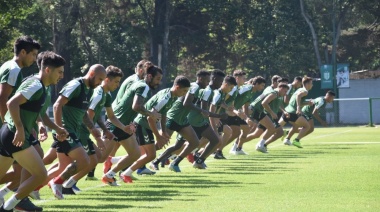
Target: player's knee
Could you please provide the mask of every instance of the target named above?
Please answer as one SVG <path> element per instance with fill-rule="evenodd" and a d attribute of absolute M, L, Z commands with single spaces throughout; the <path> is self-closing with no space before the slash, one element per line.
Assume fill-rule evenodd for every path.
<path fill-rule="evenodd" d="M 137 151 L 133 152 L 132 154 L 129 154 L 130 158 L 134 161 L 135 161 L 140 158 L 141 154 L 141 152 L 139 151 L 135 152 Z"/>
<path fill-rule="evenodd" d="M 37 172 L 34 174 L 32 175 L 34 176 L 36 181 L 37 181 L 36 184 L 40 184 L 45 181 L 48 177 L 47 171 L 46 169 L 42 169 L 42 170 Z"/>
<path fill-rule="evenodd" d="M 155 159 L 156 157 L 156 153 L 154 150 L 154 152 L 147 154 L 146 159 L 149 161 L 151 161 Z"/>

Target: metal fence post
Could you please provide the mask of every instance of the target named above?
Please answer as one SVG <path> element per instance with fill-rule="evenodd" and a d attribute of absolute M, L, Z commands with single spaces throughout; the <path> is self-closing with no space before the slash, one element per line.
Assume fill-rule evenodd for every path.
<path fill-rule="evenodd" d="M 372 109 L 372 98 L 369 98 L 369 114 L 370 118 L 369 116 L 370 120 L 369 125 L 370 127 L 374 127 L 373 123 L 373 119 L 372 114 L 373 116 Z"/>

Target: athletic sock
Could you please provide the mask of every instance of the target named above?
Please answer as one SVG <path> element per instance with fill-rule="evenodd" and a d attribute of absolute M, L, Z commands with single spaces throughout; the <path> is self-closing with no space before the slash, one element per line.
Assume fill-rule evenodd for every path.
<path fill-rule="evenodd" d="M 264 147 L 267 147 L 267 144 L 264 144 Z"/>
<path fill-rule="evenodd" d="M 196 153 L 198 150 L 198 148 L 196 148 L 190 153 L 195 154 L 196 154 Z"/>
<path fill-rule="evenodd" d="M 64 179 L 60 176 L 56 177 L 55 177 L 53 181 L 55 184 L 63 184 L 65 180 L 66 179 Z"/>
<path fill-rule="evenodd" d="M 90 171 L 87 175 L 89 177 L 94 177 L 95 167 L 94 169 Z"/>
<path fill-rule="evenodd" d="M 183 159 L 182 157 L 178 156 L 173 162 L 175 166 L 178 166 L 179 164 Z"/>
<path fill-rule="evenodd" d="M 153 162 L 153 164 L 157 165 L 161 162 L 160 161 L 159 159 L 155 159 Z"/>
<path fill-rule="evenodd" d="M 203 158 L 198 158 L 196 161 L 197 164 L 201 164 L 204 163 L 205 159 Z"/>
<path fill-rule="evenodd" d="M 12 191 L 5 185 L 4 187 L 0 189 L 0 197 L 3 197 L 10 192 Z"/>
<path fill-rule="evenodd" d="M 129 176 L 131 176 L 133 172 L 133 171 L 130 167 L 127 169 L 123 172 L 122 171 L 122 175 Z"/>
<path fill-rule="evenodd" d="M 3 206 L 5 210 L 10 210 L 14 208 L 21 200 L 22 199 L 18 200 L 15 196 L 17 194 L 12 195 L 6 202 L 5 202 Z"/>
<path fill-rule="evenodd" d="M 113 157 L 111 158 L 111 162 L 112 164 L 116 164 L 125 156 L 119 156 L 117 157 Z"/>
<path fill-rule="evenodd" d="M 300 142 L 300 139 L 296 138 L 297 139 L 293 139 L 295 140 L 293 141 Z"/>
<path fill-rule="evenodd" d="M 108 178 L 114 178 L 116 174 L 116 173 L 110 170 L 111 171 L 109 171 L 104 175 Z"/>
<path fill-rule="evenodd" d="M 71 177 L 61 185 L 63 185 L 63 187 L 68 188 L 74 187 L 72 186 L 77 182 L 74 178 L 73 180 L 73 177 Z"/>

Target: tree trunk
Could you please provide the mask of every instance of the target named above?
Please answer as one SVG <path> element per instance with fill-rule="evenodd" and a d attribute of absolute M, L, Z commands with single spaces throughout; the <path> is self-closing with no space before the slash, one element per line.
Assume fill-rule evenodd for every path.
<path fill-rule="evenodd" d="M 318 68 L 322 65 L 321 60 L 318 44 L 318 39 L 313 25 L 308 14 L 305 11 L 304 5 L 304 1 L 302 0 L 300 0 L 300 4 L 301 10 L 302 15 L 309 26 L 309 27 L 311 31 L 313 40 L 313 44 L 316 56 Z"/>

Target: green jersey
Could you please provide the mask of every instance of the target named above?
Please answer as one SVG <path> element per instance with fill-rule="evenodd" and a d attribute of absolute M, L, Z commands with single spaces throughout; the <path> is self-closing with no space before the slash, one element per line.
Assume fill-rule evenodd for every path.
<path fill-rule="evenodd" d="M 21 105 L 20 106 L 20 117 L 24 128 L 25 134 L 25 138 L 28 139 L 39 115 L 41 111 L 41 108 L 43 108 L 45 103 L 46 93 L 46 88 L 38 78 L 32 77 L 23 82 L 19 87 L 16 92 L 16 94 L 19 93 L 27 99 L 27 102 Z M 7 122 L 8 128 L 13 132 L 17 131 L 13 119 L 8 111 L 5 116 L 5 121 Z"/>
<path fill-rule="evenodd" d="M 213 91 L 213 98 L 211 104 L 216 106 L 216 111 L 214 112 L 218 114 L 225 113 L 225 110 L 222 106 L 223 101 L 226 105 L 231 106 L 234 100 L 234 94 L 231 95 L 233 96 L 230 96 L 231 92 L 228 94 L 223 93 L 221 89 L 220 89 Z"/>
<path fill-rule="evenodd" d="M 244 85 L 240 87 L 237 92 L 237 95 L 234 101 L 234 106 L 236 109 L 240 109 L 247 103 L 249 103 L 253 101 L 253 99 L 257 92 L 254 92 L 253 89 L 253 85 Z"/>
<path fill-rule="evenodd" d="M 62 109 L 62 119 L 63 127 L 70 133 L 79 133 L 79 130 L 83 121 L 83 118 L 88 108 L 89 97 L 91 90 L 85 84 L 83 78 L 77 78 L 79 79 L 74 79 L 67 83 L 62 89 L 59 94 L 67 98 L 68 100 L 67 104 L 64 105 Z"/>
<path fill-rule="evenodd" d="M 172 106 L 167 113 L 167 118 L 173 120 L 178 124 L 180 125 L 184 125 L 188 123 L 188 121 L 187 117 L 189 113 L 191 110 L 183 105 L 186 96 L 185 96 L 178 99 L 174 102 Z M 199 96 L 199 92 L 200 88 L 198 84 L 196 82 L 192 82 L 188 94 L 190 94 L 194 95 L 193 103 L 197 103 L 196 102 Z"/>
<path fill-rule="evenodd" d="M 209 120 L 208 118 L 203 116 L 202 114 L 197 111 L 193 110 L 192 109 L 188 115 L 188 118 L 190 125 L 197 127 L 199 127 L 203 126 L 210 121 Z M 199 92 L 199 97 L 197 103 L 196 101 L 196 105 L 200 108 L 201 108 L 201 102 L 204 101 L 210 103 L 213 97 L 213 91 L 210 86 L 208 86 L 204 89 L 201 89 Z"/>
<path fill-rule="evenodd" d="M 286 112 L 291 113 L 296 113 L 297 109 L 297 95 L 302 92 L 304 92 L 308 93 L 308 91 L 304 88 L 300 88 L 296 90 L 296 91 L 291 97 L 289 101 L 289 103 L 286 108 L 285 107 Z M 305 96 L 301 98 L 301 105 L 304 102 L 307 96 L 306 94 Z"/>
<path fill-rule="evenodd" d="M 127 90 L 133 83 L 138 81 L 140 80 L 137 74 L 134 74 L 128 77 L 128 78 L 124 80 L 120 87 L 118 91 L 115 99 L 112 104 L 113 107 L 116 107 L 123 98 L 123 97 Z"/>
<path fill-rule="evenodd" d="M 160 91 L 149 99 L 145 105 L 145 108 L 150 111 L 154 108 L 158 112 L 163 115 L 166 115 L 167 112 L 178 97 L 172 96 L 170 89 L 172 88 L 167 88 Z M 140 114 L 138 114 L 134 121 L 140 125 L 145 128 L 150 129 L 147 119 L 147 116 Z"/>
<path fill-rule="evenodd" d="M 140 96 L 146 100 L 144 101 L 147 101 L 150 89 L 149 87 L 144 80 L 140 80 L 135 82 L 125 91 L 125 93 L 117 105 L 112 104 L 112 108 L 114 112 L 116 117 L 125 125 L 129 125 L 134 119 L 137 115 L 137 112 L 132 109 L 133 99 L 134 101 L 135 96 Z"/>
<path fill-rule="evenodd" d="M 277 114 L 280 110 L 280 107 L 284 101 L 283 97 L 279 97 L 279 96 L 275 99 L 269 104 L 273 112 Z M 272 86 L 268 86 L 268 87 L 264 89 L 263 93 L 267 92 L 271 92 L 275 90 L 274 89 Z M 265 110 L 264 112 L 266 112 Z"/>
<path fill-rule="evenodd" d="M 106 93 L 101 85 L 100 85 L 96 88 L 95 88 L 89 102 L 89 106 L 88 109 L 90 109 L 94 111 L 94 116 L 92 120 L 95 124 L 100 117 L 104 107 L 111 107 L 112 99 L 110 92 Z M 80 133 L 81 139 L 88 139 L 90 134 L 86 126 L 82 123 L 81 127 L 79 131 Z"/>
<path fill-rule="evenodd" d="M 323 96 L 321 97 L 319 97 L 312 100 L 312 104 L 313 103 L 310 107 L 310 105 L 307 105 L 302 108 L 302 112 L 306 115 L 308 116 L 312 116 L 312 114 L 315 108 L 317 109 L 321 109 L 320 108 L 325 106 L 327 102 L 325 100 Z"/>
<path fill-rule="evenodd" d="M 265 89 L 262 94 L 255 99 L 250 105 L 250 106 L 253 110 L 259 112 L 257 113 L 261 113 L 264 112 L 264 108 L 262 104 L 262 102 L 265 98 L 271 94 L 275 94 L 278 97 L 278 91 L 277 91 L 273 89 Z M 269 105 L 273 111 L 273 109 L 274 105 L 272 104 L 276 104 L 276 100 L 277 98 L 276 98 L 270 102 Z"/>

